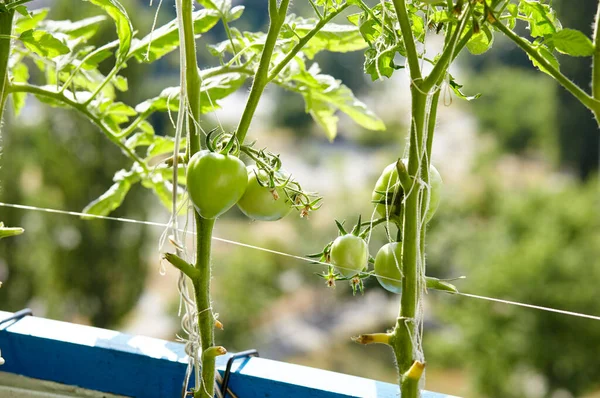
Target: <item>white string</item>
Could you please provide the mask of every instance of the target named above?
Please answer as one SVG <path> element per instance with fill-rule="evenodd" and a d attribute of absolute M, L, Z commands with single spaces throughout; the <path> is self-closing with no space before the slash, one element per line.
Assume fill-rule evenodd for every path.
<path fill-rule="evenodd" d="M 93 215 L 84 213 L 23 205 L 0 202 L 0 207 L 4 207 L 66 215 L 99 219 L 160 227 L 167 227 L 168 224 L 156 222 L 137 220 L 117 217 Z M 501 303 L 544 311 L 557 313 L 570 316 L 596 320 L 600 321 L 600 316 L 587 314 L 547 307 L 524 303 L 478 295 L 466 293 L 445 292 L 450 294 Z M 330 266 L 331 264 L 300 256 L 248 244 L 218 237 L 213 236 L 213 239 L 221 242 L 265 252 L 316 264 Z M 402 280 L 386 277 L 382 275 L 373 274 L 373 276 L 386 279 L 397 282 Z M 189 234 L 195 234 L 192 232 L 186 232 Z"/>

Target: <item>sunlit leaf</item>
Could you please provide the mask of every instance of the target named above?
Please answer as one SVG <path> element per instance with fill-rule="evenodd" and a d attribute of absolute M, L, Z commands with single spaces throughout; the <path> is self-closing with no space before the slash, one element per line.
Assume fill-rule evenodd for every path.
<path fill-rule="evenodd" d="M 219 108 L 218 101 L 228 96 L 238 90 L 246 80 L 248 76 L 238 73 L 225 73 L 214 76 L 204 77 L 201 89 L 201 112 L 206 113 Z M 159 96 L 145 101 L 136 106 L 136 111 L 139 113 L 146 112 L 165 111 L 169 110 L 173 111 L 177 111 L 179 106 L 179 95 L 180 91 L 179 87 L 170 87 L 163 90 Z M 212 70 L 206 70 L 204 74 L 210 73 Z"/>
<path fill-rule="evenodd" d="M 591 56 L 594 52 L 594 46 L 591 40 L 580 31 L 572 29 L 562 29 L 550 37 L 549 40 L 556 49 L 559 52 L 573 56 Z"/>
<path fill-rule="evenodd" d="M 114 20 L 120 45 L 116 53 L 117 62 L 119 63 L 124 61 L 129 51 L 131 44 L 133 33 L 131 22 L 124 7 L 116 0 L 86 0 L 100 7 Z"/>
<path fill-rule="evenodd" d="M 116 174 L 114 180 L 115 182 L 103 195 L 89 204 L 83 209 L 83 213 L 102 216 L 108 215 L 121 205 L 132 185 L 138 182 L 140 178 L 139 174 L 122 170 Z M 81 216 L 85 219 L 90 217 Z"/>
<path fill-rule="evenodd" d="M 492 46 L 494 38 L 493 34 L 487 26 L 483 26 L 479 32 L 475 34 L 473 34 L 467 43 L 466 46 L 469 51 L 470 52 L 475 55 L 479 55 L 484 53 L 489 50 Z"/>
<path fill-rule="evenodd" d="M 11 69 L 12 75 L 12 82 L 19 83 L 24 83 L 28 82 L 29 78 L 29 69 L 25 63 L 19 62 Z M 12 92 L 13 106 L 15 115 L 19 115 L 21 110 L 25 104 L 27 94 L 22 92 Z"/>
<path fill-rule="evenodd" d="M 179 46 L 179 37 L 177 21 L 173 20 L 166 24 L 139 40 L 134 40 L 130 52 L 129 57 L 134 57 L 141 62 L 152 62 L 162 57 L 175 49 Z M 217 11 L 205 9 L 193 13 L 194 25 L 194 30 L 196 34 L 204 33 L 211 29 L 219 20 L 219 15 Z"/>
<path fill-rule="evenodd" d="M 47 32 L 38 30 L 26 30 L 19 36 L 19 40 L 23 43 L 26 48 L 40 56 L 48 58 L 53 58 L 62 55 L 67 54 L 71 51 L 64 43 L 57 39 L 51 34 Z"/>
<path fill-rule="evenodd" d="M 100 15 L 73 22 L 69 20 L 59 21 L 48 20 L 40 23 L 40 28 L 51 33 L 62 33 L 72 37 L 79 38 L 89 39 L 95 35 L 100 27 L 99 23 L 106 20 L 106 16 Z"/>
<path fill-rule="evenodd" d="M 17 35 L 28 30 L 34 29 L 38 26 L 41 21 L 45 19 L 50 9 L 45 8 L 41 8 L 33 11 L 27 16 L 19 16 L 16 20 L 14 26 L 14 30 Z"/>

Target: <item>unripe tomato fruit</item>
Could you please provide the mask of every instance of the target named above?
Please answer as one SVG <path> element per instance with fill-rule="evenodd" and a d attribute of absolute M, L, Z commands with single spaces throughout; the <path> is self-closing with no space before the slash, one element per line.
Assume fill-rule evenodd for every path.
<path fill-rule="evenodd" d="M 377 202 L 385 199 L 385 195 L 379 192 L 388 192 L 393 193 L 396 184 L 399 184 L 398 179 L 398 175 L 396 167 L 396 161 L 386 167 L 377 181 L 372 194 L 372 201 Z M 439 173 L 435 166 L 431 165 L 429 175 L 429 181 L 431 188 L 429 208 L 426 217 L 426 222 L 429 222 L 435 213 L 439 205 L 440 201 L 441 190 L 443 182 Z M 399 210 L 397 205 L 402 200 L 403 192 L 402 186 L 394 199 L 394 204 L 388 207 L 387 212 L 390 219 L 398 217 Z M 376 210 L 380 217 L 386 217 L 386 204 L 375 204 Z M 408 159 L 402 159 L 403 163 L 407 165 Z"/>
<path fill-rule="evenodd" d="M 367 244 L 363 238 L 350 234 L 346 234 L 335 239 L 331 247 L 330 256 L 332 264 L 336 266 L 336 270 L 345 277 L 349 278 L 354 276 L 365 269 L 369 257 Z"/>
<path fill-rule="evenodd" d="M 228 210 L 244 195 L 248 182 L 246 168 L 243 162 L 233 155 L 225 155 L 204 150 L 193 155 L 189 161 L 186 174 L 188 194 L 197 211 L 203 218 L 210 219 L 217 218 Z"/>
<path fill-rule="evenodd" d="M 275 195 L 269 187 L 261 186 L 257 179 L 257 173 L 262 183 L 268 182 L 268 177 L 266 172 L 262 170 L 258 170 L 255 166 L 247 166 L 247 174 L 248 184 L 245 192 L 241 199 L 238 201 L 237 205 L 242 212 L 251 219 L 265 221 L 275 221 L 284 217 L 290 213 L 292 209 L 292 204 L 281 186 L 274 188 Z M 282 172 L 279 177 L 285 181 L 285 176 Z"/>
<path fill-rule="evenodd" d="M 382 287 L 391 292 L 396 294 L 400 294 L 402 288 L 400 267 L 402 260 L 402 246 L 397 242 L 393 242 L 385 245 L 379 250 L 375 258 L 374 270 L 378 281 Z"/>

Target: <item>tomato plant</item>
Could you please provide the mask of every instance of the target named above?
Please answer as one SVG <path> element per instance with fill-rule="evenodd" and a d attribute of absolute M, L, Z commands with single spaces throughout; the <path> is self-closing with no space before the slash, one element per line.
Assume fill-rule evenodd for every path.
<path fill-rule="evenodd" d="M 343 278 L 362 289 L 362 280 L 374 274 L 366 268 L 370 260 L 366 240 L 373 228 L 386 224 L 390 245 L 380 249 L 375 262 L 375 274 L 391 274 L 402 304 L 392 332 L 357 341 L 389 344 L 396 355 L 402 397 L 417 398 L 424 367 L 420 330 L 422 315 L 418 311 L 426 287 L 453 291 L 453 286 L 425 275 L 426 226 L 440 202 L 441 177 L 431 163 L 438 104 L 443 88 L 468 101 L 478 96 L 466 96 L 448 69 L 463 49 L 479 56 L 492 46 L 495 34 L 502 33 L 527 54 L 534 66 L 555 79 L 600 119 L 600 31 L 597 19 L 592 41 L 581 32 L 563 28 L 549 2 L 538 0 L 397 0 L 374 2 L 359 0 L 309 0 L 315 15 L 307 18 L 289 13 L 290 0 L 268 0 L 268 32 L 246 32 L 229 27 L 243 16 L 244 6 L 233 6 L 229 0 L 200 0 L 201 8 L 195 12 L 193 0 L 175 0 L 177 18 L 139 38 L 124 7 L 116 0 L 88 0 L 114 21 L 117 40 L 96 47 L 93 39 L 105 18 L 88 18 L 79 22 L 46 20 L 48 10 L 27 10 L 27 0 L 0 0 L 0 121 L 9 95 L 17 115 L 23 108 L 28 94 L 51 106 L 69 108 L 83 115 L 127 157 L 131 166 L 116 173 L 111 187 L 83 210 L 89 214 L 106 215 L 120 206 L 135 183 L 148 187 L 175 216 L 187 192 L 193 204 L 197 243 L 194 265 L 185 259 L 174 216 L 171 230 L 177 253 L 166 253 L 164 257 L 184 274 L 183 291 L 190 282 L 196 295 L 185 302 L 187 330 L 195 330 L 192 356 L 197 373 L 196 397 L 213 398 L 215 382 L 215 358 L 226 350 L 215 344 L 214 321 L 210 294 L 212 233 L 216 219 L 237 203 L 241 210 L 254 219 L 278 219 L 294 208 L 304 215 L 320 207 L 321 198 L 306 191 L 283 173 L 280 156 L 245 142 L 265 87 L 272 83 L 303 98 L 308 112 L 330 140 L 336 138 L 339 111 L 367 130 L 384 130 L 386 125 L 340 81 L 322 72 L 314 58 L 321 51 L 347 52 L 365 50 L 364 72 L 374 80 L 383 80 L 406 68 L 410 81 L 411 106 L 409 144 L 406 156 L 386 168 L 377 183 L 372 197 L 380 219 L 358 222 L 350 235 L 337 223 L 342 234 L 316 256 L 332 264 L 324 276 L 329 282 Z M 179 87 L 168 87 L 142 103 L 129 105 L 119 100 L 120 93 L 127 90 L 127 80 L 121 73 L 131 62 L 152 63 L 179 48 L 181 71 Z M 234 133 L 205 134 L 200 119 L 220 107 L 220 101 L 250 83 L 252 87 Z M 593 56 L 593 81 L 591 94 L 568 79 L 561 71 L 555 52 L 573 56 Z M 197 61 L 196 40 L 220 23 L 228 39 L 208 47 L 218 66 L 200 69 Z M 175 136 L 157 135 L 149 119 L 156 112 L 178 112 Z M 443 47 L 438 54 L 427 54 L 426 37 L 439 34 Z M 237 157 L 238 152 L 248 156 L 257 168 L 254 177 Z M 40 85 L 30 82 L 29 68 L 34 66 L 47 81 Z M 519 36 L 514 30 L 517 20 L 528 24 L 530 39 Z M 346 14 L 347 23 L 337 23 L 332 20 Z M 395 64 L 402 57 L 405 67 Z M 393 268 L 388 251 L 394 254 Z M 180 171 L 187 168 L 185 180 Z M 397 283 L 403 281 L 400 293 Z"/>

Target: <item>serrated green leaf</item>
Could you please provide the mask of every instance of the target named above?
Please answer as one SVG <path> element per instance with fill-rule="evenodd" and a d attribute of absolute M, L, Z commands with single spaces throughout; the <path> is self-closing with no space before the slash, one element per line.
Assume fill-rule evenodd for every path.
<path fill-rule="evenodd" d="M 82 212 L 88 214 L 106 216 L 119 207 L 123 201 L 133 184 L 137 183 L 140 179 L 140 176 L 136 173 L 123 170 L 117 172 L 114 179 L 115 183 L 102 195 L 97 199 L 92 202 L 85 207 Z M 81 216 L 85 219 L 90 219 L 90 217 Z"/>
<path fill-rule="evenodd" d="M 150 157 L 167 154 L 172 154 L 175 147 L 175 141 L 173 137 L 165 136 L 155 136 L 147 151 L 147 156 Z M 185 148 L 186 142 L 184 138 L 180 143 L 180 148 Z"/>
<path fill-rule="evenodd" d="M 26 48 L 40 56 L 47 58 L 52 58 L 69 53 L 70 49 L 62 42 L 49 33 L 44 31 L 36 30 L 26 30 L 19 36 L 19 40 L 23 43 Z"/>
<path fill-rule="evenodd" d="M 470 39 L 467 43 L 466 46 L 469 51 L 470 52 L 475 55 L 479 55 L 484 53 L 492 47 L 494 38 L 493 34 L 487 26 L 483 26 L 479 32 L 480 33 L 473 34 Z"/>
<path fill-rule="evenodd" d="M 561 68 L 558 61 L 551 51 L 544 47 L 538 47 L 537 50 L 542 57 L 544 58 L 553 66 L 558 70 Z M 550 72 L 545 68 L 537 61 L 528 55 L 528 57 L 532 62 L 534 66 L 535 66 L 543 72 L 551 76 Z"/>
<path fill-rule="evenodd" d="M 472 96 L 468 96 L 463 93 L 461 89 L 462 89 L 463 85 L 458 84 L 451 76 L 449 83 L 450 87 L 458 98 L 468 101 L 471 101 L 479 98 L 482 95 L 479 93 Z"/>
<path fill-rule="evenodd" d="M 133 27 L 125 9 L 117 0 L 86 0 L 100 7 L 114 20 L 116 27 L 117 35 L 119 39 L 119 47 L 115 55 L 118 63 L 124 62 L 130 49 L 133 35 Z"/>
<path fill-rule="evenodd" d="M 330 141 L 335 137 L 336 131 L 333 127 L 334 123 L 337 124 L 337 119 L 334 115 L 337 110 L 339 110 L 346 114 L 357 123 L 363 127 L 372 130 L 385 130 L 385 125 L 380 118 L 367 108 L 365 104 L 357 99 L 349 88 L 331 76 L 320 74 L 317 64 L 313 64 L 310 70 L 301 72 L 292 76 L 292 80 L 296 85 L 294 89 L 302 94 L 305 100 L 307 113 L 310 113 L 320 125 L 324 127 Z"/>
<path fill-rule="evenodd" d="M 87 40 L 95 35 L 100 27 L 100 23 L 106 20 L 106 16 L 100 15 L 73 22 L 69 20 L 57 21 L 50 20 L 48 21 L 42 21 L 40 24 L 40 28 L 51 33 L 62 33 L 74 38 L 82 38 Z"/>
<path fill-rule="evenodd" d="M 24 83 L 28 82 L 29 78 L 29 69 L 25 63 L 19 62 L 11 69 L 12 75 L 12 82 L 20 83 Z M 17 92 L 12 93 L 13 105 L 15 115 L 19 115 L 21 110 L 25 104 L 26 98 L 27 93 Z"/>
<path fill-rule="evenodd" d="M 50 9 L 45 8 L 41 8 L 33 11 L 27 16 L 20 16 L 16 19 L 15 24 L 15 33 L 19 34 L 28 30 L 35 29 L 41 21 L 45 19 Z"/>
<path fill-rule="evenodd" d="M 225 73 L 218 75 L 204 78 L 202 82 L 201 91 L 201 113 L 207 113 L 219 108 L 218 101 L 228 96 L 238 90 L 246 80 L 248 76 L 238 73 Z M 177 112 L 179 105 L 179 97 L 180 91 L 179 87 L 170 87 L 163 90 L 159 96 L 145 101 L 136 106 L 136 111 L 139 113 L 171 110 Z M 214 71 L 214 69 L 204 70 L 203 74 L 205 75 Z"/>
<path fill-rule="evenodd" d="M 148 178 L 144 178 L 142 181 L 142 185 L 147 188 L 152 189 L 154 193 L 160 201 L 168 210 L 172 210 L 172 192 L 173 186 L 171 182 L 166 180 L 161 173 L 154 173 Z M 178 202 L 180 203 L 183 199 L 183 192 L 178 192 Z M 183 207 L 180 211 L 184 211 Z"/>
<path fill-rule="evenodd" d="M 118 75 L 111 81 L 115 88 L 120 91 L 125 93 L 128 89 L 128 80 L 124 76 Z"/>
<path fill-rule="evenodd" d="M 20 5 L 16 7 L 15 6 L 15 11 L 19 13 L 21 15 L 25 17 L 30 17 L 29 12 L 26 6 Z"/>
<path fill-rule="evenodd" d="M 547 4 L 543 4 L 537 1 L 527 0 L 521 0 L 518 7 L 519 12 L 522 13 L 529 23 L 530 35 L 533 37 L 542 37 L 546 35 L 552 35 L 562 28 L 562 27 L 556 16 L 555 11 Z"/>
<path fill-rule="evenodd" d="M 177 20 L 173 20 L 157 29 L 152 33 L 139 40 L 134 40 L 130 52 L 129 57 L 135 57 L 138 62 L 152 62 L 160 58 L 174 50 L 179 46 L 179 37 Z M 219 20 L 219 13 L 214 10 L 205 9 L 193 13 L 194 25 L 194 30 L 196 34 L 201 34 L 206 32 L 216 25 Z"/>
<path fill-rule="evenodd" d="M 580 56 L 586 57 L 594 54 L 594 46 L 591 40 L 580 31 L 573 29 L 562 29 L 548 38 L 548 40 L 559 52 L 573 56 L 581 57 Z"/>
<path fill-rule="evenodd" d="M 149 146 L 153 144 L 155 137 L 153 133 L 139 132 L 134 134 L 126 140 L 125 144 L 128 148 L 133 149 L 142 146 Z"/>
<path fill-rule="evenodd" d="M 380 52 L 374 49 L 368 49 L 365 53 L 365 58 L 364 69 L 366 73 L 370 75 L 372 80 L 375 81 L 383 77 L 390 78 L 395 70 L 402 68 L 394 63 L 394 59 L 396 52 L 395 48 L 392 47 L 388 49 Z"/>
<path fill-rule="evenodd" d="M 305 55 L 311 59 L 319 52 L 323 51 L 338 52 L 342 53 L 361 50 L 367 47 L 367 43 L 363 39 L 358 27 L 351 25 L 346 25 L 331 23 L 326 25 L 312 38 L 302 50 Z M 296 23 L 295 30 L 296 34 L 303 37 L 316 26 L 316 22 L 312 23 Z"/>

